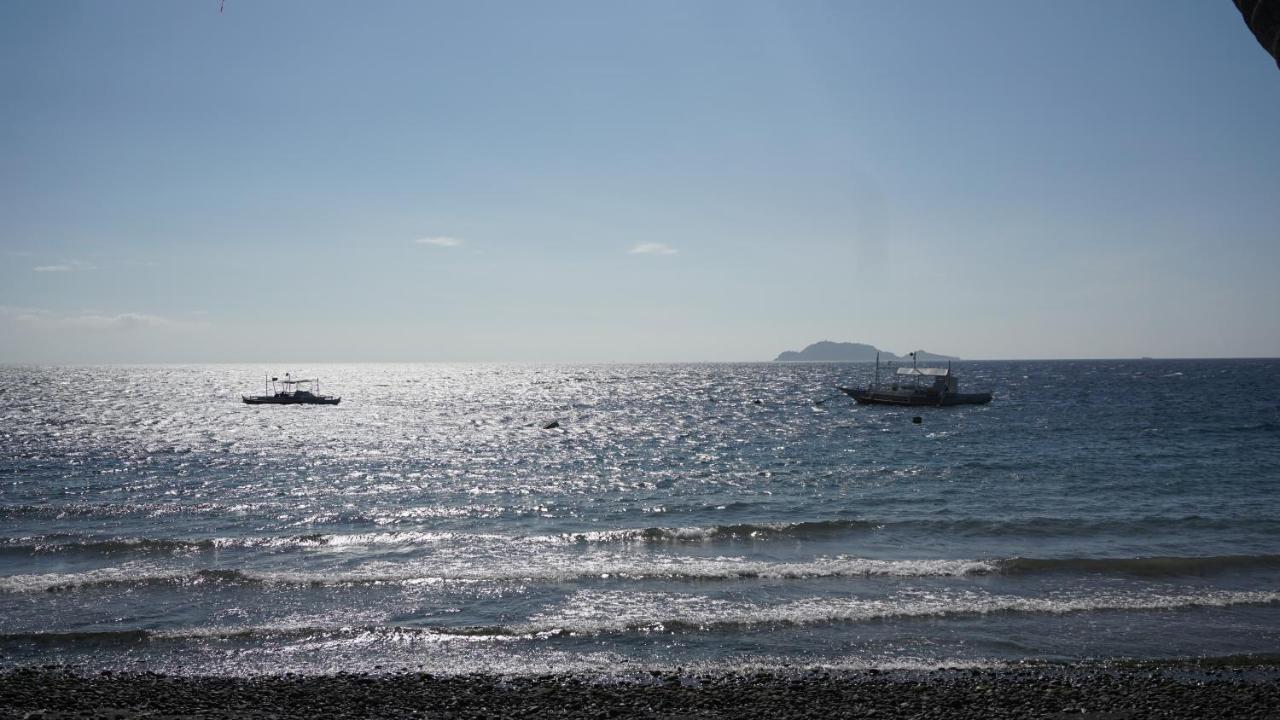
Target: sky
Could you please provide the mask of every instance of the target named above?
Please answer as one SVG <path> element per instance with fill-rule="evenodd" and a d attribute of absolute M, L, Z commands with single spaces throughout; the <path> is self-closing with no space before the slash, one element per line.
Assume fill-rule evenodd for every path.
<path fill-rule="evenodd" d="M 967 358 L 1280 357 L 1280 72 L 1228 1 L 918 2 L 695 0 L 447 3 L 225 0 L 88 2 L 18 0 L 0 4 L 0 363 L 371 361 L 630 362 L 765 360 L 819 340 L 866 342 L 900 354 L 917 347 Z"/>

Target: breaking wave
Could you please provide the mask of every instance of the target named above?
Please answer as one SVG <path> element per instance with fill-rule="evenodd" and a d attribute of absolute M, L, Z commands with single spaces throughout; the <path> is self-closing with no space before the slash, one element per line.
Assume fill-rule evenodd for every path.
<path fill-rule="evenodd" d="M 458 560 L 436 563 L 423 562 L 390 566 L 375 562 L 365 569 L 324 572 L 253 571 L 230 568 L 210 568 L 195 570 L 124 566 L 73 573 L 24 574 L 0 577 L 0 592 L 56 592 L 128 586 L 243 584 L 312 587 L 394 584 L 410 585 L 450 582 L 557 582 L 666 580 L 689 581 L 722 581 L 760 579 L 802 580 L 823 578 L 892 577 L 957 577 L 991 575 L 1080 574 L 1150 577 L 1198 576 L 1235 570 L 1280 568 L 1280 554 L 1201 557 L 1102 558 L 916 559 L 883 560 L 842 556 L 817 558 L 806 562 L 771 562 L 732 557 L 707 558 L 668 556 L 633 558 L 614 556 L 549 555 L 519 563 L 497 566 Z"/>
<path fill-rule="evenodd" d="M 1098 612 L 1141 612 L 1241 606 L 1272 606 L 1280 604 L 1280 591 L 1205 591 L 1179 594 L 1105 593 L 1063 597 L 1031 597 L 964 592 L 931 596 L 902 595 L 877 598 L 811 598 L 773 605 L 725 601 L 690 595 L 582 592 L 568 599 L 567 605 L 517 623 L 487 626 L 358 626 L 324 627 L 294 624 L 147 630 L 0 633 L 0 643 L 10 642 L 42 644 L 113 643 L 201 640 L 284 641 L 288 642 L 331 641 L 406 643 L 438 643 L 452 640 L 481 641 L 546 640 L 561 637 L 635 633 L 733 632 L 763 627 L 800 626 L 1006 614 L 1055 615 Z"/>
<path fill-rule="evenodd" d="M 997 563 L 973 560 L 880 560 L 839 557 L 796 563 L 779 563 L 730 558 L 660 558 L 637 560 L 578 558 L 572 556 L 559 558 L 560 563 L 515 567 L 478 567 L 466 562 L 436 566 L 402 566 L 387 570 L 300 573 L 288 572 L 257 572 L 234 569 L 204 569 L 193 572 L 124 567 L 100 569 L 77 573 L 27 574 L 0 578 L 0 592 L 56 592 L 127 586 L 242 584 L 324 587 L 387 584 L 425 584 L 456 581 L 471 582 L 531 581 L 548 582 L 570 582 L 584 580 L 639 580 L 652 579 L 698 581 L 753 579 L 799 579 L 833 577 L 912 577 L 977 575 L 998 572 Z"/>
<path fill-rule="evenodd" d="M 560 611 L 532 618 L 528 623 L 515 627 L 521 633 L 560 631 L 591 634 L 622 632 L 744 630 L 759 626 L 808 625 L 1016 613 L 1046 615 L 1117 611 L 1146 611 L 1227 607 L 1239 605 L 1274 605 L 1280 603 L 1280 591 L 1209 591 L 1181 594 L 1103 593 L 1056 597 L 1034 597 L 987 594 L 978 590 L 934 595 L 908 594 L 874 598 L 815 598 L 768 606 L 747 605 L 694 596 L 648 595 L 581 592 L 576 601 Z"/>
<path fill-rule="evenodd" d="M 1045 573 L 1121 574 L 1148 577 L 1169 577 L 1203 575 L 1233 570 L 1280 567 L 1280 555 L 1267 554 L 1263 555 L 1238 555 L 1195 557 L 1096 558 L 1073 558 L 1051 559 L 1017 558 L 1000 561 L 999 566 L 1002 573 L 1011 575 Z"/>
<path fill-rule="evenodd" d="M 375 546 L 380 545 L 422 545 L 438 543 L 458 538 L 459 534 L 444 532 L 370 532 L 372 533 L 328 534 L 318 533 L 282 536 L 193 539 L 149 538 L 113 538 L 33 537 L 15 538 L 0 542 L 0 553 L 15 554 L 42 554 L 69 553 L 110 555 L 123 552 L 188 553 L 219 550 L 244 549 L 274 549 Z M 471 535 L 471 539 L 501 537 Z"/>
<path fill-rule="evenodd" d="M 1158 528 L 1164 531 L 1214 530 L 1240 527 L 1240 522 L 1195 516 L 1177 518 L 1146 518 L 1139 520 L 1083 520 L 1067 518 L 1030 518 L 1013 521 L 976 519 L 928 519 L 886 522 L 871 520 L 829 520 L 786 523 L 740 523 L 698 527 L 647 527 L 537 535 L 510 535 L 408 530 L 210 538 L 88 537 L 61 535 L 0 538 L 0 555 L 71 553 L 108 555 L 127 552 L 184 553 L 238 549 L 313 549 L 320 548 L 434 545 L 448 542 L 466 545 L 476 542 L 518 545 L 576 544 L 581 545 L 645 544 L 707 544 L 746 541 L 799 540 L 828 540 L 868 533 L 920 533 L 962 536 L 1069 536 L 1125 531 L 1144 534 Z M 1265 520 L 1259 521 L 1280 531 L 1280 520 Z"/>

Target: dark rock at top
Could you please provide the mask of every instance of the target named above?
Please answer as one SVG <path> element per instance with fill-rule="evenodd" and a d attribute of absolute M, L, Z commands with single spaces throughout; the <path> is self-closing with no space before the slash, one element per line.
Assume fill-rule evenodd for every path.
<path fill-rule="evenodd" d="M 1275 60 L 1280 67 L 1280 0 L 1235 0 L 1235 4 L 1241 13 L 1246 24 L 1256 37 L 1259 43 Z"/>

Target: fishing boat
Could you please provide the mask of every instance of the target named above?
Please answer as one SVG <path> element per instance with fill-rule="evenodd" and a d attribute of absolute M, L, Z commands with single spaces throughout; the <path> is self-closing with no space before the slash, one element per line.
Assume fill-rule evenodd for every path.
<path fill-rule="evenodd" d="M 287 372 L 283 379 L 276 377 L 264 378 L 264 396 L 242 396 L 243 402 L 250 405 L 267 404 L 306 404 L 337 405 L 342 398 L 320 394 L 320 379 L 295 379 Z"/>
<path fill-rule="evenodd" d="M 875 379 L 872 386 L 860 388 L 836 388 L 861 404 L 884 404 L 906 406 L 949 406 L 967 404 L 984 404 L 991 401 L 993 395 L 989 392 L 975 393 L 960 393 L 958 376 L 952 373 L 949 362 L 947 368 L 919 367 L 916 362 L 916 353 L 912 352 L 912 368 L 898 367 L 890 384 L 886 388 L 880 384 L 880 361 L 877 353 Z"/>

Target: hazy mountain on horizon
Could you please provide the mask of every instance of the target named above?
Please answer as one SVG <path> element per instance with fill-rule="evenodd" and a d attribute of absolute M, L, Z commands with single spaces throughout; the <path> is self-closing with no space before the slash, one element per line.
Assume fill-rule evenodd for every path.
<path fill-rule="evenodd" d="M 775 362 L 874 362 L 878 352 L 881 361 L 901 360 L 910 360 L 909 356 L 899 356 L 891 352 L 879 349 L 870 344 L 847 342 L 836 342 L 824 340 L 812 344 L 800 351 L 784 351 L 775 358 Z M 957 360 L 961 358 L 917 350 L 917 361 L 932 362 Z"/>

